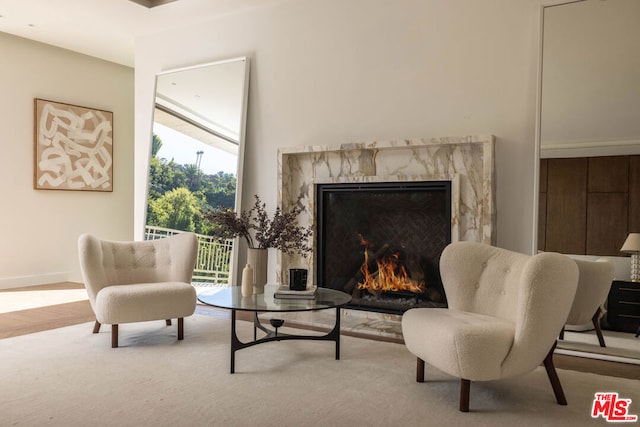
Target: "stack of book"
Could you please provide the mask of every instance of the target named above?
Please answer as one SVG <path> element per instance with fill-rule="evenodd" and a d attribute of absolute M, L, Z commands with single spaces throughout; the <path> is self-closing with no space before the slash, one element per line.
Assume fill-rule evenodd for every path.
<path fill-rule="evenodd" d="M 274 294 L 274 298 L 287 299 L 314 299 L 316 295 L 317 289 L 317 285 L 310 285 L 304 290 L 291 290 L 288 285 L 282 285 L 277 288 Z"/>

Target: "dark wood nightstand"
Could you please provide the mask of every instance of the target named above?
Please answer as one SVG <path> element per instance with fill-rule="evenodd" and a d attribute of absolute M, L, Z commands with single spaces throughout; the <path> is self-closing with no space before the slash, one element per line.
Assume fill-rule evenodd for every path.
<path fill-rule="evenodd" d="M 636 338 L 640 333 L 640 283 L 636 282 L 620 281 L 614 280 L 608 297 L 607 316 L 607 322 L 612 330 L 636 333 Z"/>

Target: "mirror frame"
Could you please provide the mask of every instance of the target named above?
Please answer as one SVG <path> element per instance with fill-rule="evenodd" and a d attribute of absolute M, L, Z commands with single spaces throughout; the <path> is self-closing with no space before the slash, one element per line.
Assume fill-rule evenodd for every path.
<path fill-rule="evenodd" d="M 539 194 L 540 188 L 540 163 L 542 152 L 541 140 L 542 134 L 542 105 L 544 56 L 544 15 L 547 8 L 585 2 L 590 0 L 556 0 L 540 5 L 539 24 L 538 68 L 537 73 L 536 112 L 535 128 L 534 163 L 534 199 L 533 208 L 532 245 L 531 254 L 537 253 L 538 249 Z M 586 355 L 593 355 L 594 358 L 605 360 L 621 361 L 614 356 L 609 357 L 607 354 L 592 352 L 581 352 Z"/>
<path fill-rule="evenodd" d="M 541 139 L 542 123 L 542 82 L 544 50 L 544 16 L 546 8 L 583 2 L 588 0 L 560 0 L 540 5 L 539 16 L 538 60 L 537 77 L 536 106 L 535 130 L 534 143 L 534 184 L 533 188 L 534 192 L 532 235 L 532 239 L 531 254 L 536 254 L 538 250 L 538 235 L 540 176 Z"/>
<path fill-rule="evenodd" d="M 545 127 L 542 106 L 544 89 L 543 74 L 545 63 L 545 15 L 554 8 L 563 9 L 567 12 L 577 9 L 576 13 L 585 8 L 591 8 L 588 3 L 601 3 L 596 0 L 553 0 L 540 5 L 539 14 L 538 64 L 537 73 L 536 112 L 534 148 L 534 193 L 532 235 L 531 253 L 535 253 L 539 250 L 538 243 L 539 220 L 540 158 L 567 157 L 588 157 L 640 155 L 640 136 L 637 136 L 637 128 L 633 128 L 631 134 L 623 133 L 609 141 L 604 145 L 578 145 L 577 149 L 564 149 L 560 147 L 548 147 L 551 155 L 543 149 L 543 131 Z M 576 8 L 572 8 L 573 4 L 585 3 Z M 608 3 L 616 3 L 614 0 Z"/>
<path fill-rule="evenodd" d="M 246 130 L 248 106 L 250 67 L 250 58 L 247 56 L 241 56 L 232 58 L 196 64 L 188 66 L 161 71 L 156 74 L 153 93 L 154 97 L 153 102 L 153 110 L 151 118 L 151 134 L 153 134 L 153 125 L 155 121 L 156 98 L 158 82 L 158 78 L 163 75 L 217 65 L 235 62 L 244 62 L 244 75 L 242 81 L 241 95 L 242 97 L 238 135 L 238 148 L 236 170 L 236 190 L 234 204 L 234 208 L 237 212 L 241 207 L 243 180 L 244 155 L 246 140 Z M 233 284 L 238 266 L 240 240 L 237 236 L 233 242 L 233 247 L 232 251 L 229 275 L 229 285 Z M 145 227 L 146 225 L 146 207 L 148 200 L 148 186 L 145 195 Z"/>

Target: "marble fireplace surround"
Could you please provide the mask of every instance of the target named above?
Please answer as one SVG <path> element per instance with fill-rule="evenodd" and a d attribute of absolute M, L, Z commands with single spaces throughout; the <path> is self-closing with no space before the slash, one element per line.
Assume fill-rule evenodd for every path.
<path fill-rule="evenodd" d="M 307 146 L 280 149 L 278 155 L 278 200 L 281 207 L 287 211 L 294 203 L 301 203 L 305 210 L 299 219 L 300 225 L 315 227 L 315 184 L 426 181 L 452 181 L 452 241 L 474 241 L 495 244 L 496 217 L 495 204 L 495 137 L 491 135 L 470 135 L 457 137 L 444 137 L 343 144 L 339 146 Z M 342 316 L 343 329 L 359 333 L 371 333 L 398 338 L 400 315 L 346 309 Z M 278 253 L 276 278 L 278 283 L 286 283 L 286 273 L 289 268 L 308 268 L 310 278 L 315 278 L 315 257 L 311 256 L 307 258 Z M 306 323 L 314 325 L 331 324 L 332 320 L 324 320 L 323 312 L 291 314 L 295 323 Z M 316 247 L 315 233 L 310 242 L 312 247 Z"/>

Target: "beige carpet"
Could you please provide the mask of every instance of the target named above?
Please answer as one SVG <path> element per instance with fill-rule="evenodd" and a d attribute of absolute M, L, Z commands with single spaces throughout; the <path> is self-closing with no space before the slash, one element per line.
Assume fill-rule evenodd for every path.
<path fill-rule="evenodd" d="M 631 413 L 640 415 L 640 383 L 634 381 L 569 371 L 558 371 L 570 405 L 564 407 L 556 404 L 543 368 L 519 378 L 487 383 L 471 383 L 471 413 L 458 412 L 459 381 L 427 367 L 427 383 L 415 383 L 415 360 L 402 345 L 347 337 L 342 337 L 342 359 L 336 362 L 332 342 L 289 341 L 264 344 L 238 351 L 236 361 L 236 374 L 229 374 L 229 319 L 197 314 L 185 320 L 185 341 L 175 341 L 175 326 L 168 327 L 162 322 L 121 325 L 121 348 L 111 350 L 109 328 L 92 336 L 90 323 L 0 340 L 0 425 L 43 426 L 424 426 L 432 425 L 507 426 L 563 426 L 606 425 L 606 420 L 590 418 L 590 410 L 595 392 L 617 391 L 621 397 L 632 399 Z M 250 324 L 239 322 L 245 338 L 250 336 Z"/>

